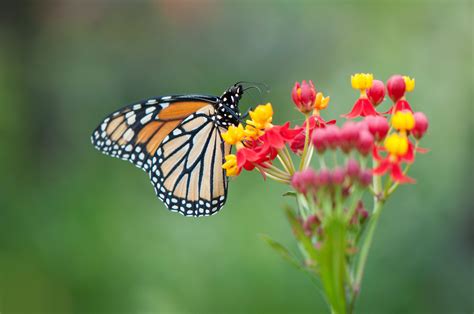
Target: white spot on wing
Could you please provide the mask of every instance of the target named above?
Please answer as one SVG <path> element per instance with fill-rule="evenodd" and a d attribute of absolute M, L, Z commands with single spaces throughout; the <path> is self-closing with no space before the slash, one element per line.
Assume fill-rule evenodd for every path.
<path fill-rule="evenodd" d="M 146 124 L 149 120 L 150 122 L 151 116 L 152 118 L 152 113 L 149 114 L 143 117 L 140 121 L 142 124 Z"/>

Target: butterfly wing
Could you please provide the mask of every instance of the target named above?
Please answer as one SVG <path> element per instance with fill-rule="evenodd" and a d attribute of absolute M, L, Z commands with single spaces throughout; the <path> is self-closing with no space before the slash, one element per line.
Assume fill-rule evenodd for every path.
<path fill-rule="evenodd" d="M 148 172 L 156 193 L 169 209 L 187 216 L 211 215 L 219 210 L 225 203 L 227 190 L 227 179 L 222 168 L 224 156 L 230 152 L 230 146 L 223 142 L 220 134 L 226 130 L 216 125 L 213 104 L 217 99 L 210 96 L 192 96 L 170 96 L 151 99 L 123 108 L 105 119 L 93 133 L 92 140 L 95 147 L 106 154 L 129 161 Z"/>

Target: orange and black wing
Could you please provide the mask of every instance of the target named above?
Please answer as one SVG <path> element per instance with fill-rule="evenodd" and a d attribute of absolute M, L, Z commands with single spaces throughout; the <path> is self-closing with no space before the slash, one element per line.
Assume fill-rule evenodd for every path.
<path fill-rule="evenodd" d="M 222 167 L 224 156 L 230 152 L 230 147 L 222 141 L 221 132 L 226 131 L 215 123 L 215 112 L 212 103 L 214 99 L 207 96 L 169 96 L 160 98 L 151 99 L 124 108 L 106 118 L 93 133 L 92 142 L 97 149 L 108 155 L 129 161 L 148 172 L 156 193 L 169 209 L 187 216 L 211 215 L 216 212 L 224 205 L 227 191 L 227 181 Z"/>

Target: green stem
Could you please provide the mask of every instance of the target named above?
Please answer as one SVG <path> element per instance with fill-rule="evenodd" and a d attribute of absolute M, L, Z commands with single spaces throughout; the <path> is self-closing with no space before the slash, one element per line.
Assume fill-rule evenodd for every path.
<path fill-rule="evenodd" d="M 308 148 L 309 142 L 309 129 L 308 114 L 306 117 L 306 126 L 305 133 L 306 131 L 305 137 L 305 141 L 300 163 L 299 168 L 300 171 L 304 169 L 305 162 Z"/>
<path fill-rule="evenodd" d="M 372 216 L 369 222 L 367 233 L 363 241 L 361 249 L 357 266 L 354 284 L 354 289 L 353 298 L 352 302 L 355 302 L 354 298 L 355 299 L 360 291 L 362 277 L 363 277 L 365 267 L 375 231 L 384 201 L 377 201 L 375 204 Z"/>

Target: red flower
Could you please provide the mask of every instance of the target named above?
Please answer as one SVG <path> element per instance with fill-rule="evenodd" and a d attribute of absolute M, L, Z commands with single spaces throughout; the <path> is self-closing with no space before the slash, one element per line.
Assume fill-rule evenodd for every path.
<path fill-rule="evenodd" d="M 354 119 L 352 118 L 371 116 L 376 116 L 380 114 L 375 110 L 375 109 L 374 105 L 370 102 L 368 98 L 359 98 L 355 103 L 351 111 L 351 112 L 341 116 L 350 119 Z"/>
<path fill-rule="evenodd" d="M 400 183 L 414 183 L 415 181 L 411 178 L 403 174 L 401 167 L 401 162 L 413 159 L 413 147 L 409 148 L 411 144 L 405 136 L 394 133 L 387 137 L 384 144 L 384 148 L 373 148 L 373 157 L 379 162 L 378 166 L 373 170 L 373 174 L 378 175 L 382 175 L 389 172 L 393 181 Z M 386 151 L 389 153 L 384 158 L 379 155 L 379 151 Z"/>
<path fill-rule="evenodd" d="M 400 159 L 392 160 L 391 155 L 386 158 L 381 160 L 378 166 L 373 170 L 373 174 L 378 175 L 382 175 L 387 172 L 390 172 L 390 175 L 393 181 L 400 183 L 415 183 L 415 180 L 403 174 L 400 163 Z"/>

